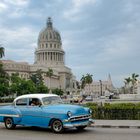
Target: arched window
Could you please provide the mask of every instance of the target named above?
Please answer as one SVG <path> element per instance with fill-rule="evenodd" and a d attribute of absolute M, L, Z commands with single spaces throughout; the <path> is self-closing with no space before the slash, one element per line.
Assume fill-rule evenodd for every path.
<path fill-rule="evenodd" d="M 52 34 L 50 32 L 50 39 L 52 39 Z"/>

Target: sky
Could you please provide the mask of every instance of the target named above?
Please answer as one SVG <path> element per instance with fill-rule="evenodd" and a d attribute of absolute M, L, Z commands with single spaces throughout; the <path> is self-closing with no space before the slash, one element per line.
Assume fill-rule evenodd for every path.
<path fill-rule="evenodd" d="M 62 45 L 65 52 L 65 61 L 66 65 L 72 69 L 72 71 L 77 78 L 77 81 L 81 79 L 82 75 L 89 73 L 93 75 L 93 80 L 96 81 L 103 80 L 107 80 L 109 73 L 111 76 L 114 87 L 120 87 L 124 85 L 124 78 L 130 77 L 132 73 L 140 74 L 140 4 L 140 0 L 0 0 L 0 44 L 2 44 L 5 49 L 5 56 L 3 59 L 28 62 L 30 64 L 34 64 L 34 56 L 35 48 L 37 48 L 37 41 L 39 33 L 46 25 L 46 21 L 48 17 L 51 17 L 53 21 L 53 26 L 60 32 L 62 40 Z"/>

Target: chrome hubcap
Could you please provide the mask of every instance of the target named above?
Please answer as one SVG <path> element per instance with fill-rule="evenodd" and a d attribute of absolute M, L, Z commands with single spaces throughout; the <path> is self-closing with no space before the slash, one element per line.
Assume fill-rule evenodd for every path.
<path fill-rule="evenodd" d="M 53 124 L 53 129 L 57 132 L 61 131 L 62 129 L 62 123 L 59 121 L 55 121 Z"/>
<path fill-rule="evenodd" d="M 7 119 L 6 121 L 6 125 L 9 129 L 12 125 L 12 120 L 11 119 Z"/>

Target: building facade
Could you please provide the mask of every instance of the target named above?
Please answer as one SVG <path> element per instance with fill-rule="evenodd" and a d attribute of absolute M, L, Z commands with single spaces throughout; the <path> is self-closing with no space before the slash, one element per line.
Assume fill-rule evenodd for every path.
<path fill-rule="evenodd" d="M 71 92 L 75 90 L 76 86 L 76 79 L 71 70 L 69 67 L 65 66 L 65 53 L 62 47 L 62 42 L 60 34 L 53 26 L 53 24 L 51 18 L 49 17 L 46 24 L 46 27 L 41 30 L 39 34 L 38 39 L 37 47 L 35 50 L 35 57 L 34 64 L 30 65 L 26 62 L 17 62 L 10 60 L 3 60 L 3 67 L 8 74 L 10 75 L 13 73 L 19 73 L 19 76 L 22 78 L 28 79 L 31 74 L 36 72 L 38 70 L 42 70 L 44 80 L 44 84 L 50 88 L 59 88 L 65 91 L 66 92 Z M 51 77 L 51 81 L 50 83 L 50 78 L 46 76 L 46 72 L 50 69 L 54 70 L 53 71 L 53 76 Z"/>
<path fill-rule="evenodd" d="M 92 95 L 94 98 L 102 96 L 106 96 L 105 95 L 108 90 L 108 92 L 112 92 L 114 88 L 113 85 L 111 78 L 111 76 L 109 75 L 107 80 L 104 80 L 94 81 L 90 84 L 86 84 L 85 88 L 84 89 L 84 93 L 87 95 Z"/>

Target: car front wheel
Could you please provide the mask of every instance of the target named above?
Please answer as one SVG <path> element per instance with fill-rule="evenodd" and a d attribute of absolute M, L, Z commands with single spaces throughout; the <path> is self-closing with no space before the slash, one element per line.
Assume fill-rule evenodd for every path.
<path fill-rule="evenodd" d="M 4 120 L 5 124 L 5 127 L 8 129 L 13 129 L 17 126 L 14 124 L 14 122 L 12 118 L 5 118 L 5 122 Z"/>
<path fill-rule="evenodd" d="M 54 120 L 51 125 L 51 127 L 52 131 L 56 133 L 59 133 L 63 132 L 64 129 L 63 126 L 62 122 L 59 120 Z"/>

